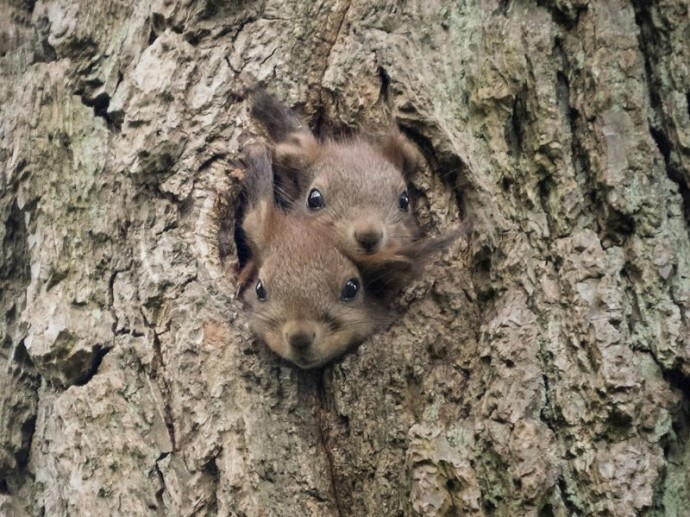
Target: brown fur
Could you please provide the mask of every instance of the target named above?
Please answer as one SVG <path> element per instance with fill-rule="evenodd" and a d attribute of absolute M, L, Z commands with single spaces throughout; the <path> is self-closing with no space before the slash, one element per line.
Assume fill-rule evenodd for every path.
<path fill-rule="evenodd" d="M 384 312 L 377 298 L 370 296 L 355 263 L 339 250 L 329 231 L 316 221 L 286 214 L 273 203 L 271 166 L 265 151 L 254 149 L 249 153 L 245 183 L 247 199 L 247 210 L 242 227 L 253 256 L 240 275 L 242 298 L 247 306 L 252 329 L 274 352 L 302 368 L 317 367 L 340 355 L 372 333 L 382 319 Z M 343 287 L 349 279 L 357 279 L 362 287 L 353 300 L 342 300 Z M 299 334 L 308 334 L 312 340 L 309 346 L 301 349 L 293 345 L 291 340 Z M 266 301 L 260 301 L 255 288 L 259 279 L 266 290 Z"/>
<path fill-rule="evenodd" d="M 404 176 L 407 180 L 421 165 L 421 157 L 412 144 L 397 128 L 391 128 L 387 134 L 378 141 L 376 147 L 381 154 L 383 156 L 399 170 L 403 173 Z"/>

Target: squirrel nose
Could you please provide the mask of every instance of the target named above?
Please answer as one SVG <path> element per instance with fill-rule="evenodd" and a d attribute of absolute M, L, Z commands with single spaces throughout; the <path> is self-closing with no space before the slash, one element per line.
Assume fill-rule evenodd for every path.
<path fill-rule="evenodd" d="M 288 341 L 293 348 L 297 350 L 304 350 L 308 348 L 312 343 L 315 337 L 313 333 L 303 331 L 299 331 L 288 336 Z"/>
<path fill-rule="evenodd" d="M 355 239 L 365 252 L 374 252 L 383 239 L 383 229 L 381 225 L 369 224 L 360 224 L 355 226 L 354 235 Z"/>
<path fill-rule="evenodd" d="M 293 320 L 288 322 L 287 322 L 283 328 L 283 336 L 286 343 L 295 351 L 300 352 L 304 352 L 313 345 L 317 338 L 317 326 L 313 321 L 305 320 Z"/>

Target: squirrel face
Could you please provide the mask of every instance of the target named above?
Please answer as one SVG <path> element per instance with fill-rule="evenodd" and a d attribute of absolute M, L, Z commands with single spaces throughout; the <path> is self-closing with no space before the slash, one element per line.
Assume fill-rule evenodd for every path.
<path fill-rule="evenodd" d="M 273 176 L 270 162 L 264 149 L 249 154 L 245 180 L 245 188 L 248 204 L 242 228 L 252 252 L 252 259 L 240 275 L 242 298 L 246 304 L 252 329 L 275 353 L 303 368 L 313 368 L 324 364 L 364 339 L 376 328 L 381 312 L 380 306 L 368 295 L 358 268 L 338 247 L 331 237 L 328 228 L 313 220 L 285 213 L 275 205 L 273 198 Z"/>
<path fill-rule="evenodd" d="M 276 235 L 268 249 L 263 253 L 265 257 L 257 268 L 255 277 L 245 291 L 243 298 L 248 306 L 252 330 L 277 354 L 302 368 L 312 368 L 325 364 L 368 336 L 377 325 L 377 308 L 368 301 L 362 280 L 356 266 L 339 251 L 322 229 L 314 226 L 311 222 L 282 216 L 275 226 Z"/>
<path fill-rule="evenodd" d="M 321 224 L 330 228 L 336 239 L 348 249 L 361 254 L 371 254 L 386 248 L 399 248 L 412 240 L 417 235 L 417 226 L 410 209 L 410 201 L 405 180 L 401 172 L 366 141 L 354 140 L 346 143 L 331 142 L 322 144 L 318 159 L 302 174 L 305 187 L 301 198 L 292 205 L 292 210 L 306 217 L 315 219 Z"/>

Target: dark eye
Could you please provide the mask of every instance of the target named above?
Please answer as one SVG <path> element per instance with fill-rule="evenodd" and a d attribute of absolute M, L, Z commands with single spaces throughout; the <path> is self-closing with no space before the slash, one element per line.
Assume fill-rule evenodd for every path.
<path fill-rule="evenodd" d="M 345 284 L 342 290 L 341 296 L 344 301 L 349 301 L 353 300 L 356 296 L 359 290 L 360 286 L 359 280 L 356 278 L 349 278 Z"/>
<path fill-rule="evenodd" d="M 255 290 L 257 295 L 257 297 L 260 302 L 265 302 L 267 299 L 267 295 L 266 290 L 261 280 L 258 280 L 256 284 Z"/>
<path fill-rule="evenodd" d="M 400 210 L 405 211 L 407 211 L 409 207 L 409 196 L 407 190 L 405 190 L 400 194 L 399 201 L 399 206 Z"/>
<path fill-rule="evenodd" d="M 314 188 L 309 191 L 307 203 L 310 210 L 318 210 L 324 207 L 324 199 L 322 193 L 318 189 Z"/>

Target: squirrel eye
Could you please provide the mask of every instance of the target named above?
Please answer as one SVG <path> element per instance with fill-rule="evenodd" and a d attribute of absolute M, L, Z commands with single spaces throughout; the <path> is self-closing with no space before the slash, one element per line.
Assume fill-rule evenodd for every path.
<path fill-rule="evenodd" d="M 257 296 L 258 300 L 261 302 L 265 302 L 267 299 L 267 295 L 266 290 L 261 280 L 258 280 L 256 284 L 255 289 Z"/>
<path fill-rule="evenodd" d="M 360 284 L 358 278 L 349 278 L 346 282 L 342 290 L 341 296 L 344 301 L 349 301 L 353 300 L 356 296 L 359 290 Z"/>
<path fill-rule="evenodd" d="M 400 210 L 407 211 L 409 207 L 409 197 L 407 189 L 400 194 L 399 201 L 399 206 Z"/>
<path fill-rule="evenodd" d="M 324 207 L 324 201 L 322 193 L 318 189 L 314 188 L 309 191 L 307 202 L 309 209 L 314 210 L 318 210 Z"/>

